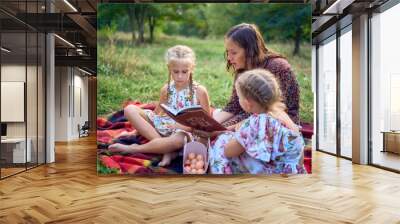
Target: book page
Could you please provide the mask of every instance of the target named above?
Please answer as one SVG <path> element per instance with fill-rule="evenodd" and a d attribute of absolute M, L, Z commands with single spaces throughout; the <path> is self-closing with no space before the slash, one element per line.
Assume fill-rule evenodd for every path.
<path fill-rule="evenodd" d="M 165 104 L 160 104 L 160 107 L 170 116 L 176 116 L 178 113 L 178 111 L 170 107 L 169 107 Z"/>

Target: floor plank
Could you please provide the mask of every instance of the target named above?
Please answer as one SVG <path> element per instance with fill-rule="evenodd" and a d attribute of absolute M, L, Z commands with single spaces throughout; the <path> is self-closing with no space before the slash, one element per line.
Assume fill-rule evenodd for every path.
<path fill-rule="evenodd" d="M 56 144 L 56 163 L 42 166 L 0 181 L 0 223 L 211 223 L 400 223 L 400 175 L 369 166 L 356 165 L 347 160 L 341 159 L 319 152 L 313 152 L 313 174 L 286 177 L 278 176 L 262 176 L 188 177 L 174 176 L 162 177 L 98 176 L 96 172 L 96 149 L 94 136 L 65 144 Z"/>

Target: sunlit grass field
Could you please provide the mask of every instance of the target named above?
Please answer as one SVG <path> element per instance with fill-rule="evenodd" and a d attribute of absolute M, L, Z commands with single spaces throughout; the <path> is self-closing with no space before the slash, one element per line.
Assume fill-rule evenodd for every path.
<path fill-rule="evenodd" d="M 99 116 L 105 116 L 117 110 L 121 109 L 124 101 L 129 100 L 136 100 L 142 102 L 151 102 L 158 101 L 159 97 L 159 90 L 168 79 L 168 73 L 164 58 L 165 51 L 170 47 L 179 44 L 187 45 L 195 51 L 196 55 L 196 67 L 194 77 L 195 80 L 206 87 L 210 96 L 211 105 L 215 107 L 223 107 L 229 99 L 232 89 L 233 78 L 231 74 L 226 71 L 226 66 L 224 56 L 224 50 L 223 38 L 213 39 L 204 39 L 190 38 L 175 36 L 157 36 L 156 41 L 152 44 L 146 44 L 139 46 L 131 44 L 131 33 L 116 33 L 111 40 L 99 35 L 98 40 L 98 87 L 97 110 Z M 302 121 L 307 122 L 313 122 L 313 96 L 311 90 L 311 44 L 303 44 L 301 47 L 301 52 L 299 56 L 292 56 L 293 47 L 293 43 L 266 43 L 269 48 L 286 56 L 296 75 L 301 88 L 300 109 L 300 116 Z"/>

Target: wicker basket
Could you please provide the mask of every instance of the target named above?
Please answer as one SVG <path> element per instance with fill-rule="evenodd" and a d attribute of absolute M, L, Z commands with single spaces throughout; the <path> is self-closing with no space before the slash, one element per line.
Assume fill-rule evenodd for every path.
<path fill-rule="evenodd" d="M 187 142 L 186 138 L 185 137 L 185 142 L 183 154 L 183 165 L 182 163 L 183 169 L 183 174 L 193 174 L 186 171 L 185 166 L 185 164 L 184 164 L 187 159 L 189 154 L 192 153 L 199 154 L 203 156 L 204 160 L 204 172 L 203 174 L 207 173 L 208 165 L 208 152 L 207 148 L 204 144 L 195 141 Z M 208 146 L 210 145 L 210 141 L 208 139 Z"/>

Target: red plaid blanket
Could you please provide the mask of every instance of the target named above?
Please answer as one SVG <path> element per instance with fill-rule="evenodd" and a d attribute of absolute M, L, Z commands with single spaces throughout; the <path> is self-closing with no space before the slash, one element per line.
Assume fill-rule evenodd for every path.
<path fill-rule="evenodd" d="M 117 137 L 122 131 L 133 131 L 134 129 L 125 118 L 122 110 L 121 110 L 114 113 L 107 118 L 98 117 L 97 122 L 97 135 L 98 157 L 98 172 L 101 174 L 115 173 L 122 174 L 175 174 L 181 172 L 181 164 L 173 164 L 168 168 L 158 167 L 157 165 L 161 158 L 161 155 L 137 153 L 133 154 L 127 155 L 112 154 L 107 149 L 110 144 L 117 142 L 124 144 L 145 144 L 148 140 L 140 136 L 129 136 Z M 311 173 L 311 147 L 306 145 L 304 160 L 304 164 L 308 173 Z M 149 109 L 154 110 L 155 106 L 154 104 L 143 104 L 133 101 L 131 101 L 124 104 L 123 107 L 132 104 L 136 105 L 144 109 Z"/>
<path fill-rule="evenodd" d="M 130 144 L 134 143 L 139 144 L 144 144 L 148 140 L 140 136 L 129 135 L 127 136 L 117 137 L 122 131 L 133 131 L 134 129 L 125 118 L 122 110 L 121 110 L 114 113 L 107 118 L 98 117 L 97 122 L 97 135 L 98 157 L 98 173 L 103 174 L 115 173 L 122 174 L 174 174 L 178 172 L 171 168 L 158 167 L 157 165 L 161 158 L 160 155 L 136 153 L 135 154 L 125 155 L 113 154 L 107 150 L 108 146 L 114 142 L 118 142 L 124 144 Z M 153 110 L 156 106 L 153 104 L 142 104 L 138 102 L 128 102 L 123 105 L 123 108 L 130 104 L 136 105 L 144 109 L 149 109 Z"/>

